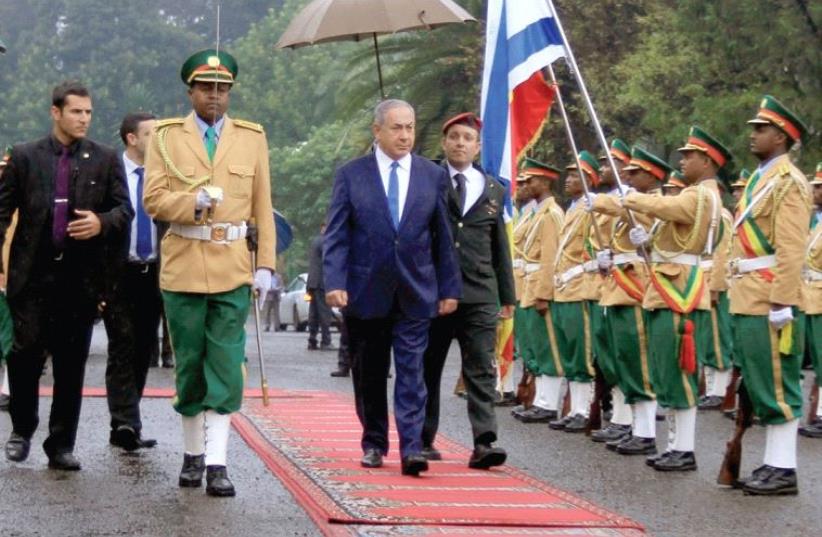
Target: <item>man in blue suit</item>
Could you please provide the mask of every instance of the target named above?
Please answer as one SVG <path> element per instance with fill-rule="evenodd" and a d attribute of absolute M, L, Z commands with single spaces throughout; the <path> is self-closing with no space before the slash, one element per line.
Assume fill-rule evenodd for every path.
<path fill-rule="evenodd" d="M 348 331 L 357 414 L 363 427 L 361 466 L 371 468 L 380 467 L 388 450 L 388 410 L 386 390 L 392 348 L 396 375 L 394 405 L 404 475 L 417 475 L 429 467 L 422 454 L 421 433 L 425 415 L 426 392 L 422 364 L 431 318 L 455 311 L 461 291 L 461 279 L 447 217 L 446 198 L 448 176 L 444 169 L 421 157 L 411 154 L 415 137 L 415 112 L 407 102 L 387 99 L 376 107 L 372 130 L 376 141 L 373 153 L 348 162 L 337 171 L 330 205 L 324 242 L 324 275 L 328 305 L 344 308 Z"/>

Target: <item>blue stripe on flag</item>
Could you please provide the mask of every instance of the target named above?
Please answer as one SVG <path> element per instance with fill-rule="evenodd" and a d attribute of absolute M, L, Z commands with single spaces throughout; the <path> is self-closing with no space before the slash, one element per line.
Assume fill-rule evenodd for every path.
<path fill-rule="evenodd" d="M 526 61 L 530 56 L 552 45 L 562 45 L 562 40 L 554 18 L 548 17 L 530 24 L 524 29 L 515 35 L 509 38 L 507 44 L 508 64 L 511 70 L 515 67 Z"/>
<path fill-rule="evenodd" d="M 507 25 L 506 10 L 502 10 L 497 41 L 495 46 L 493 60 L 487 93 L 485 110 L 482 111 L 483 128 L 482 133 L 482 167 L 496 178 L 500 175 L 506 136 L 508 127 L 509 107 L 508 75 L 509 69 L 507 49 L 507 38 L 506 29 Z M 506 175 L 511 172 L 505 171 Z"/>

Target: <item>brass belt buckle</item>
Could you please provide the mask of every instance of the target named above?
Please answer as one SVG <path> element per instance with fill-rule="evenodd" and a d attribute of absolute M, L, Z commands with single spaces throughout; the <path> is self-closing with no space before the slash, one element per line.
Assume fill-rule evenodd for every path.
<path fill-rule="evenodd" d="M 739 272 L 739 258 L 735 258 L 728 262 L 728 269 L 730 273 L 732 278 L 741 278 L 743 274 Z"/>
<path fill-rule="evenodd" d="M 211 240 L 215 242 L 225 242 L 227 234 L 229 224 L 212 224 L 211 229 Z"/>

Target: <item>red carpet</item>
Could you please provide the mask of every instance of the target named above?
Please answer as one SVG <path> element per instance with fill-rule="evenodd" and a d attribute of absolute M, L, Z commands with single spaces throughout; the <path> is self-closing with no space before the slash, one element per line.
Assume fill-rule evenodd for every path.
<path fill-rule="evenodd" d="M 445 460 L 431 463 L 431 470 L 418 479 L 400 475 L 396 434 L 392 438 L 392 450 L 381 469 L 360 468 L 360 427 L 350 398 L 340 394 L 317 392 L 298 392 L 302 399 L 299 404 L 281 392 L 265 408 L 259 399 L 247 400 L 241 413 L 234 416 L 234 426 L 270 469 L 286 486 L 327 536 L 400 534 L 417 536 L 474 535 L 486 537 L 528 535 L 644 536 L 642 525 L 539 481 L 509 466 L 489 471 L 470 470 L 466 463 L 470 453 L 467 449 L 441 436 L 437 443 Z"/>
<path fill-rule="evenodd" d="M 145 387 L 143 398 L 172 398 L 175 394 L 174 388 L 157 388 Z M 90 387 L 87 386 L 83 388 L 83 397 L 106 397 L 106 387 Z M 244 391 L 244 399 L 255 398 L 262 398 L 262 390 L 259 388 L 249 388 Z M 300 397 L 300 395 L 288 394 L 269 389 L 269 397 L 273 398 L 278 397 L 287 397 L 292 400 L 295 397 Z M 53 395 L 53 386 L 41 386 L 39 392 L 40 396 L 49 397 Z"/>

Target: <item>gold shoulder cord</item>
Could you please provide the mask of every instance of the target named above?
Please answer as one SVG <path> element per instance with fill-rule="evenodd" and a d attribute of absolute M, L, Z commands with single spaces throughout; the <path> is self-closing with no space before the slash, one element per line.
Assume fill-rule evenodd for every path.
<path fill-rule="evenodd" d="M 657 243 L 664 229 L 674 224 L 671 222 L 665 221 L 654 236 L 653 243 L 653 247 L 662 257 L 671 258 L 681 254 L 694 247 L 701 226 L 706 196 L 706 192 L 704 188 L 698 187 L 697 192 L 698 197 L 696 213 L 693 225 L 683 240 L 673 226 L 671 230 L 671 235 L 674 241 L 680 250 L 674 252 L 662 250 Z"/>
<path fill-rule="evenodd" d="M 207 175 L 199 179 L 191 179 L 182 174 L 171 159 L 167 149 L 165 139 L 170 125 L 159 128 L 157 132 L 157 143 L 160 154 L 164 163 L 174 176 L 182 182 L 188 185 L 188 190 L 191 191 L 211 181 L 211 175 Z"/>

